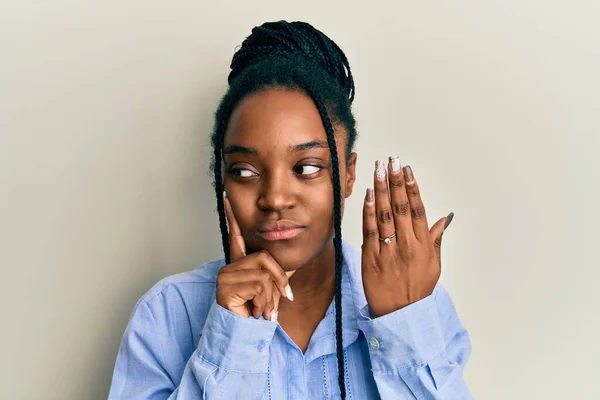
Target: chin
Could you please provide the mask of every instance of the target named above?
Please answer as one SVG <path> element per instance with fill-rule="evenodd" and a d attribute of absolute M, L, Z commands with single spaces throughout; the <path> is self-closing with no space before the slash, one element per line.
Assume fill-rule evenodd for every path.
<path fill-rule="evenodd" d="M 281 267 L 285 271 L 294 271 L 301 268 L 310 262 L 316 256 L 322 252 L 327 242 L 309 240 L 311 241 L 295 239 L 288 240 L 268 241 L 261 240 L 256 246 L 258 250 L 265 250 L 269 252 Z"/>
<path fill-rule="evenodd" d="M 255 252 L 263 250 L 267 251 L 281 267 L 285 271 L 294 271 L 306 264 L 314 255 L 315 250 L 312 249 L 313 245 L 308 243 L 304 240 L 295 240 L 296 238 L 288 240 L 278 240 L 274 241 L 262 240 L 255 241 L 252 245 L 252 252 Z"/>
<path fill-rule="evenodd" d="M 286 244 L 279 242 L 271 243 L 262 248 L 271 254 L 275 260 L 282 268 L 286 272 L 297 270 L 307 263 L 312 257 L 312 255 L 305 246 L 290 246 L 290 244 Z"/>

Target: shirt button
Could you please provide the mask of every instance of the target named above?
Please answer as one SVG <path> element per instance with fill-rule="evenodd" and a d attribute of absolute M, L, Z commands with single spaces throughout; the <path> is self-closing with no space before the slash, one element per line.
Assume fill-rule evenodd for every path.
<path fill-rule="evenodd" d="M 378 339 L 374 337 L 371 337 L 369 341 L 369 343 L 372 348 L 372 349 L 377 350 L 380 348 L 380 343 Z"/>

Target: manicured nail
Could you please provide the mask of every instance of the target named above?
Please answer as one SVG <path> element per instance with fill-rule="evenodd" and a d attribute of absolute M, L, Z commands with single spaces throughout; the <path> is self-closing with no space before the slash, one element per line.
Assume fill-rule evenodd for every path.
<path fill-rule="evenodd" d="M 227 196 L 226 191 L 223 191 L 223 198 L 227 198 Z"/>
<path fill-rule="evenodd" d="M 413 173 L 411 167 L 407 165 L 403 169 L 404 174 L 406 183 L 409 184 L 413 183 L 414 182 L 414 178 Z"/>
<path fill-rule="evenodd" d="M 391 168 L 392 173 L 396 173 L 400 171 L 400 164 L 399 157 L 395 156 L 390 156 L 389 159 L 389 161 Z"/>
<path fill-rule="evenodd" d="M 286 297 L 291 301 L 295 300 L 294 299 L 293 293 L 291 288 L 289 284 L 285 287 Z"/>
<path fill-rule="evenodd" d="M 273 321 L 277 322 L 278 318 L 278 311 L 274 311 L 271 313 L 271 317 L 270 320 Z"/>
<path fill-rule="evenodd" d="M 447 219 L 444 226 L 444 231 L 449 226 L 452 221 L 454 217 L 454 213 L 452 211 L 447 217 Z"/>
<path fill-rule="evenodd" d="M 242 251 L 243 255 L 243 256 L 247 256 L 246 251 L 245 243 L 242 237 L 238 237 L 238 241 L 237 239 L 239 249 Z"/>
<path fill-rule="evenodd" d="M 366 194 L 366 200 L 368 203 L 372 203 L 374 200 L 374 193 L 373 189 L 368 188 Z"/>
<path fill-rule="evenodd" d="M 377 179 L 382 180 L 384 180 L 386 177 L 386 169 L 385 165 L 383 161 L 377 160 L 375 166 L 376 164 L 375 174 Z"/>

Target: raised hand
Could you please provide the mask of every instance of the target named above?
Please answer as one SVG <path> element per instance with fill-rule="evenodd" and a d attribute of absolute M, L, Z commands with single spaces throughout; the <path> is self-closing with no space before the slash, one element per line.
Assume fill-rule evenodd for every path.
<path fill-rule="evenodd" d="M 374 179 L 374 190 L 368 189 L 364 204 L 363 216 L 362 272 L 365 295 L 371 311 L 376 317 L 388 314 L 431 295 L 439 279 L 441 271 L 441 239 L 443 234 L 453 217 L 452 213 L 438 221 L 429 229 L 425 210 L 417 183 L 409 165 L 401 169 L 398 157 L 390 157 L 388 165 L 377 160 Z"/>
<path fill-rule="evenodd" d="M 253 316 L 258 319 L 262 314 L 266 319 L 276 321 L 279 305 L 280 295 L 293 301 L 293 295 L 288 280 L 293 272 L 286 273 L 268 252 L 263 250 L 246 256 L 245 243 L 228 198 L 224 195 L 224 203 L 229 230 L 230 252 L 230 264 L 222 267 L 217 276 L 217 283 L 216 300 L 218 304 L 234 313 L 243 317 Z"/>

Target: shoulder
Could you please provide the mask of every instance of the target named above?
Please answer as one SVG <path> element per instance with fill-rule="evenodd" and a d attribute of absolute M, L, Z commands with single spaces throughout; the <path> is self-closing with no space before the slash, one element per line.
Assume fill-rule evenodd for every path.
<path fill-rule="evenodd" d="M 141 300 L 149 304 L 153 304 L 161 299 L 166 299 L 178 293 L 182 295 L 191 291 L 195 293 L 202 291 L 209 290 L 215 286 L 217 274 L 219 270 L 224 264 L 224 260 L 220 259 L 207 262 L 199 266 L 192 270 L 172 275 L 164 278 L 159 281 L 142 296 Z"/>
<path fill-rule="evenodd" d="M 133 315 L 140 309 L 144 310 L 159 331 L 189 331 L 189 335 L 195 336 L 201 331 L 210 308 L 215 299 L 216 285 L 216 278 L 219 270 L 224 264 L 224 259 L 207 262 L 190 271 L 176 274 L 163 278 L 149 289 L 139 300 Z"/>
<path fill-rule="evenodd" d="M 169 276 L 161 280 L 151 287 L 138 301 L 131 316 L 123 338 L 122 351 L 138 352 L 143 353 L 149 350 L 175 382 L 179 382 L 188 359 L 196 348 L 210 308 L 214 301 L 216 288 L 216 278 L 219 270 L 224 264 L 224 260 L 214 260 L 199 266 L 193 270 Z"/>

